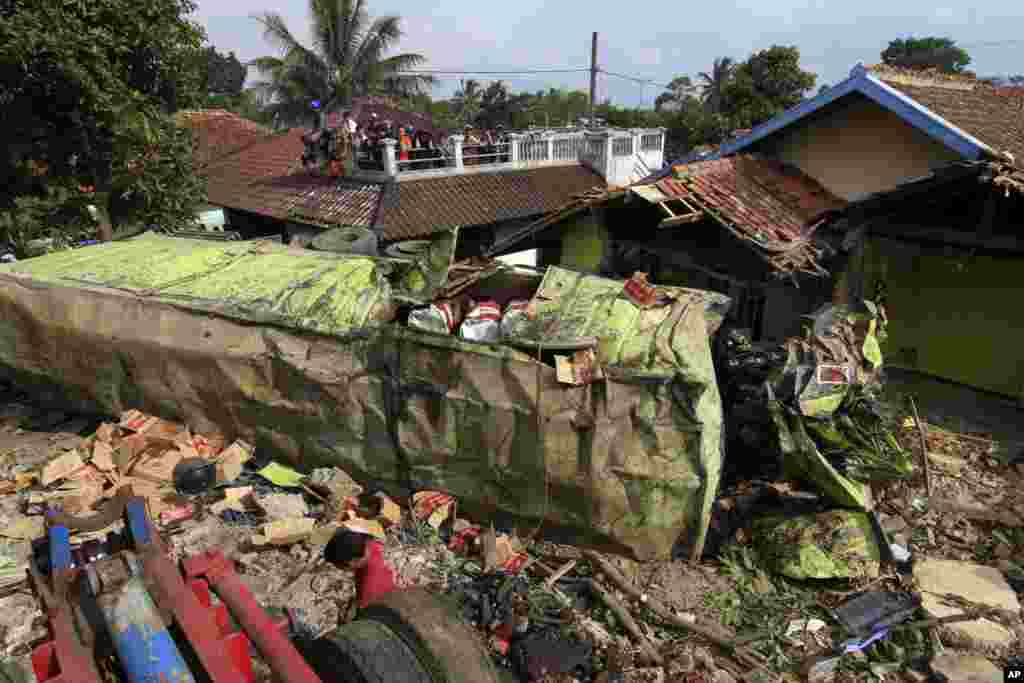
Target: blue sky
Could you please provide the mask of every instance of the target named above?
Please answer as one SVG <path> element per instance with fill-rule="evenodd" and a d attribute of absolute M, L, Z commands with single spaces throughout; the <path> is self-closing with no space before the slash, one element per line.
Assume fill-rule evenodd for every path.
<path fill-rule="evenodd" d="M 817 74 L 819 84 L 841 81 L 856 62 L 874 63 L 890 39 L 912 35 L 946 35 L 969 47 L 973 69 L 983 76 L 1024 72 L 1024 40 L 1013 44 L 975 45 L 1024 38 L 1024 4 L 1017 0 L 982 0 L 978 9 L 953 0 L 722 0 L 693 4 L 677 0 L 651 0 L 638 4 L 568 0 L 521 0 L 499 3 L 477 0 L 369 0 L 371 15 L 399 14 L 406 32 L 401 51 L 420 52 L 430 59 L 426 68 L 501 71 L 534 68 L 588 68 L 591 32 L 599 31 L 599 65 L 608 70 L 665 83 L 675 76 L 707 71 L 716 56 L 744 59 L 753 51 L 778 44 L 799 46 L 804 68 Z M 207 30 L 209 41 L 221 51 L 233 50 L 242 61 L 274 52 L 252 14 L 269 10 L 279 12 L 299 39 L 308 40 L 308 0 L 201 0 L 194 16 Z M 610 97 L 617 105 L 651 105 L 660 88 L 600 75 L 598 98 Z M 480 79 L 502 78 L 515 90 L 535 90 L 556 87 L 588 88 L 588 73 L 532 75 L 528 77 L 476 76 Z M 458 84 L 458 76 L 445 76 L 435 91 L 435 97 L 449 96 Z"/>

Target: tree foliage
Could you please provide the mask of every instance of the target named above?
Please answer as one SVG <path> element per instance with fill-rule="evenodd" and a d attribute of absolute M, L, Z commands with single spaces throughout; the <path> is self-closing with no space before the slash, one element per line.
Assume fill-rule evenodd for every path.
<path fill-rule="evenodd" d="M 117 227 L 132 224 L 171 224 L 194 220 L 194 206 L 203 199 L 203 187 L 192 166 L 191 133 L 175 126 L 170 114 L 180 108 L 196 106 L 202 101 L 203 30 L 185 17 L 195 8 L 189 0 L 91 0 L 85 3 L 56 0 L 13 0 L 0 13 L 0 94 L 6 121 L 0 136 L 6 153 L 0 159 L 4 181 L 0 194 L 0 239 L 23 249 L 25 240 L 50 235 L 60 243 L 95 233 L 96 225 L 87 207 L 93 205 Z"/>
<path fill-rule="evenodd" d="M 265 126 L 271 127 L 274 123 L 274 115 L 263 103 L 259 92 L 252 88 L 248 88 L 235 95 L 227 94 L 207 95 L 204 107 L 212 109 L 223 109 Z"/>
<path fill-rule="evenodd" d="M 678 111 L 682 110 L 688 101 L 693 98 L 698 89 L 687 75 L 674 78 L 668 85 L 670 85 L 664 92 L 658 95 L 653 106 L 656 112 L 665 112 Z"/>
<path fill-rule="evenodd" d="M 731 80 L 736 66 L 732 59 L 728 57 L 722 57 L 714 60 L 711 72 L 703 72 L 699 74 L 702 81 L 701 99 L 707 108 L 710 114 L 717 114 L 722 111 L 724 94 L 725 89 Z"/>
<path fill-rule="evenodd" d="M 880 56 L 884 64 L 892 66 L 914 69 L 928 69 L 935 68 L 946 73 L 962 73 L 971 62 L 971 58 L 966 50 L 957 46 L 953 39 L 942 37 L 910 37 L 892 40 Z"/>
<path fill-rule="evenodd" d="M 473 124 L 480 113 L 483 90 L 480 82 L 474 79 L 460 80 L 460 87 L 454 94 L 452 101 L 453 108 L 460 121 L 465 124 Z"/>
<path fill-rule="evenodd" d="M 426 57 L 413 53 L 389 54 L 399 43 L 403 35 L 398 15 L 370 19 L 365 0 L 310 0 L 313 46 L 308 48 L 295 38 L 279 13 L 267 12 L 255 18 L 263 25 L 265 38 L 279 48 L 280 56 L 266 56 L 253 61 L 263 79 L 255 86 L 268 99 L 270 112 L 289 125 L 310 124 L 313 119 L 311 103 L 317 99 L 325 111 L 335 111 L 350 105 L 355 97 L 370 95 L 391 95 L 407 97 L 424 92 L 435 81 L 430 75 L 401 73 L 424 63 Z"/>
<path fill-rule="evenodd" d="M 233 51 L 225 56 L 217 51 L 213 46 L 209 46 L 206 51 L 206 84 L 205 91 L 211 94 L 237 96 L 241 94 L 247 73 L 247 68 L 237 58 Z"/>
<path fill-rule="evenodd" d="M 748 128 L 763 122 L 800 103 L 808 90 L 812 89 L 816 81 L 816 75 L 802 70 L 799 64 L 800 55 L 797 47 L 773 46 L 767 49 L 756 52 L 735 68 L 723 88 L 721 113 L 727 117 L 733 128 Z"/>

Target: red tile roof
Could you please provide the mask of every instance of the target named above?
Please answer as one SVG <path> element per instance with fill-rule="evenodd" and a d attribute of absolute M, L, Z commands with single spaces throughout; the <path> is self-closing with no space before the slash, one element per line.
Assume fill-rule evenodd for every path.
<path fill-rule="evenodd" d="M 786 266 L 809 267 L 815 262 L 809 239 L 813 233 L 815 220 L 828 211 L 842 208 L 847 202 L 834 196 L 813 179 L 793 167 L 773 160 L 743 154 L 721 159 L 701 161 L 673 167 L 673 174 L 653 183 L 665 196 L 685 198 L 712 215 L 736 236 L 760 248 L 769 260 L 775 260 L 780 253 L 790 254 L 782 261 Z"/>
<path fill-rule="evenodd" d="M 305 173 L 301 167 L 301 157 L 305 149 L 301 138 L 306 129 L 293 129 L 270 135 L 254 143 L 237 153 L 213 163 L 206 171 L 209 203 L 229 208 L 238 209 L 276 218 L 285 218 L 287 214 L 286 204 L 296 193 L 294 176 Z"/>
<path fill-rule="evenodd" d="M 912 71 L 879 65 L 869 67 L 876 77 L 913 99 L 950 123 L 976 138 L 997 152 L 1010 152 L 1019 161 L 1024 158 L 1024 87 L 997 86 L 964 76 L 953 76 L 930 72 Z"/>
<path fill-rule="evenodd" d="M 377 224 L 385 240 L 393 240 L 417 238 L 457 226 L 487 225 L 503 221 L 538 216 L 561 207 L 576 195 L 596 187 L 605 188 L 604 178 L 583 165 L 576 165 L 446 176 L 405 181 L 390 184 L 384 194 Z"/>
<path fill-rule="evenodd" d="M 196 163 L 201 167 L 234 153 L 269 135 L 271 131 L 255 122 L 223 109 L 211 109 L 207 110 L 191 110 L 179 112 L 176 117 L 179 124 L 187 126 L 192 130 Z"/>
<path fill-rule="evenodd" d="M 604 187 L 603 177 L 580 165 L 443 176 L 396 182 L 370 183 L 352 179 L 332 179 L 309 175 L 301 167 L 300 159 L 305 147 L 301 138 L 306 129 L 293 129 L 266 137 L 237 153 L 212 164 L 207 171 L 208 198 L 211 204 L 247 211 L 279 219 L 304 218 L 312 222 L 376 227 L 385 241 L 420 238 L 457 226 L 475 226 L 540 215 L 563 205 L 575 195 L 597 186 Z"/>

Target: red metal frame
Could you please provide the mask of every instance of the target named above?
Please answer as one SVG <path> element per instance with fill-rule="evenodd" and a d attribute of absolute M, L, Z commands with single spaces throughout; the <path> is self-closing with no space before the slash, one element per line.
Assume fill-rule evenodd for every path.
<path fill-rule="evenodd" d="M 177 607 L 169 606 L 205 667 L 211 663 L 221 671 L 215 673 L 207 669 L 214 683 L 255 683 L 251 654 L 251 642 L 245 631 L 236 627 L 225 602 L 214 603 L 209 583 L 204 578 L 190 578 L 187 584 L 173 564 L 164 556 L 177 580 L 166 581 L 166 566 L 160 568 L 161 562 L 145 564 L 147 577 L 154 578 L 148 569 L 156 566 L 158 579 L 151 583 L 159 595 L 153 597 L 161 607 L 172 597 L 181 599 Z M 36 647 L 30 656 L 37 683 L 100 683 L 101 679 L 91 653 L 75 634 L 70 611 L 57 606 L 48 609 L 53 638 Z M 287 618 L 272 621 L 249 594 L 253 607 L 263 613 L 271 629 L 298 655 L 285 635 L 289 626 Z M 282 677 L 289 682 L 309 679 L 297 679 L 286 674 Z M 202 634 L 199 640 L 193 639 L 192 634 Z M 178 583 L 184 592 L 177 590 Z"/>
<path fill-rule="evenodd" d="M 259 605 L 235 569 L 233 563 L 220 552 L 212 551 L 184 559 L 181 563 L 186 576 L 190 581 L 203 576 L 254 643 L 268 665 L 276 676 L 286 683 L 321 683 L 319 678 L 280 628 L 279 622 L 274 622 Z"/>

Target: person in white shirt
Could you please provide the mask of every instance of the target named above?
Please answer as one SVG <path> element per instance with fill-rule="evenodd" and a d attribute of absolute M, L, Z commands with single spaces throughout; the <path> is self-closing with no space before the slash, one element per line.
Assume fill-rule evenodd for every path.
<path fill-rule="evenodd" d="M 342 125 L 347 131 L 350 135 L 355 133 L 357 126 L 355 120 L 351 117 L 351 113 L 348 111 L 344 111 L 342 115 Z"/>

